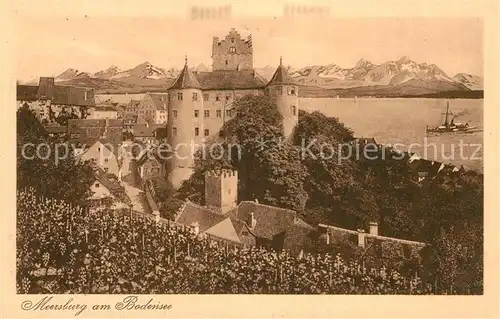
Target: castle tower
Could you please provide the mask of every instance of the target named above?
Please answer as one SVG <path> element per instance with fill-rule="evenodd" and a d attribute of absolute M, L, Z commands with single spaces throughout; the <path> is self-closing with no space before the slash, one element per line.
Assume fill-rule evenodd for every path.
<path fill-rule="evenodd" d="M 205 206 L 221 211 L 222 213 L 226 213 L 231 210 L 237 207 L 238 179 L 238 175 L 237 171 L 229 170 L 223 170 L 219 172 L 211 171 L 205 172 Z"/>
<path fill-rule="evenodd" d="M 280 64 L 277 69 L 272 78 L 266 86 L 266 92 L 276 104 L 279 111 L 283 117 L 284 134 L 286 138 L 290 138 L 294 129 L 298 122 L 299 101 L 298 96 L 298 86 L 292 77 L 291 78 L 282 63 L 282 59 L 280 57 Z"/>
<path fill-rule="evenodd" d="M 203 116 L 204 112 L 202 91 L 201 86 L 193 73 L 189 70 L 186 56 L 186 62 L 184 67 L 175 81 L 168 90 L 168 105 L 167 138 L 172 152 L 167 162 L 167 173 L 168 179 L 175 188 L 179 187 L 183 181 L 188 180 L 193 171 L 195 146 L 201 144 L 203 137 Z"/>
<path fill-rule="evenodd" d="M 240 34 L 234 28 L 230 30 L 229 35 L 226 35 L 224 40 L 221 40 L 217 37 L 213 37 L 212 58 L 212 67 L 213 71 L 223 70 L 227 71 L 248 70 L 253 70 L 253 52 L 252 39 L 250 34 L 246 39 L 242 39 Z"/>

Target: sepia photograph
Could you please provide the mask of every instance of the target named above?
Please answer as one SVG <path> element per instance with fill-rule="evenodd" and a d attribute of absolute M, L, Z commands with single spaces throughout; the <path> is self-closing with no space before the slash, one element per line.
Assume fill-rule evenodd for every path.
<path fill-rule="evenodd" d="M 312 4 L 283 6 L 279 17 L 239 17 L 232 5 L 188 6 L 177 17 L 157 15 L 66 14 L 25 14 L 17 27 L 15 53 L 16 140 L 15 197 L 15 294 L 29 296 L 21 305 L 22 311 L 69 310 L 76 316 L 87 308 L 75 302 L 56 302 L 55 295 L 125 295 L 115 309 L 167 310 L 169 306 L 152 297 L 162 295 L 481 295 L 485 294 L 485 113 L 485 20 L 481 17 L 454 16 L 410 17 L 345 17 L 333 14 L 334 7 Z"/>

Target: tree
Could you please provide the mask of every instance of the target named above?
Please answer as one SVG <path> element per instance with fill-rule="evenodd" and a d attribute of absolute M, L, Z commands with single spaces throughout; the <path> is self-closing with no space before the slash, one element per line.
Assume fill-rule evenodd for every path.
<path fill-rule="evenodd" d="M 48 136 L 43 127 L 30 110 L 22 108 L 17 112 L 17 188 L 22 189 L 26 187 L 33 187 L 37 193 L 45 196 L 83 204 L 91 195 L 90 187 L 94 181 L 93 170 L 90 163 L 77 161 L 68 144 L 59 141 Z"/>
<path fill-rule="evenodd" d="M 239 198 L 252 200 L 257 199 L 263 203 L 300 210 L 304 208 L 307 198 L 303 183 L 306 176 L 305 170 L 301 163 L 299 149 L 284 139 L 282 118 L 276 107 L 267 96 L 246 96 L 235 101 L 233 106 L 236 111 L 235 116 L 224 125 L 218 138 L 210 142 L 206 149 L 215 149 L 213 145 L 218 144 L 218 152 L 198 152 L 195 164 L 195 171 L 191 178 L 181 187 L 180 192 L 194 201 L 203 202 L 204 180 L 204 172 L 224 168 L 236 169 L 239 173 Z"/>

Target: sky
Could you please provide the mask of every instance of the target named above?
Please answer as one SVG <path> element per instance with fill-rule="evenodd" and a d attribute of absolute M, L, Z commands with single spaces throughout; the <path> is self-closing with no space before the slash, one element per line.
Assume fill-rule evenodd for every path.
<path fill-rule="evenodd" d="M 450 76 L 460 72 L 483 76 L 483 21 L 479 18 L 445 17 L 414 18 L 410 17 L 396 18 L 387 17 L 379 18 L 364 17 L 354 18 L 326 18 L 303 21 L 281 18 L 250 18 L 226 20 L 194 21 L 184 19 L 183 15 L 149 15 L 73 14 L 63 11 L 53 10 L 52 14 L 46 15 L 22 12 L 18 13 L 16 34 L 17 78 L 27 81 L 37 77 L 58 75 L 69 67 L 87 72 L 96 72 L 115 65 L 124 71 L 146 61 L 163 68 L 182 68 L 186 54 L 190 65 L 211 65 L 212 36 L 224 37 L 231 28 L 235 28 L 244 36 L 252 33 L 254 53 L 254 67 L 277 66 L 282 55 L 284 64 L 297 68 L 309 65 L 321 65 L 333 63 L 345 68 L 353 67 L 361 58 L 377 64 L 407 56 L 418 63 L 424 62 L 436 64 Z"/>

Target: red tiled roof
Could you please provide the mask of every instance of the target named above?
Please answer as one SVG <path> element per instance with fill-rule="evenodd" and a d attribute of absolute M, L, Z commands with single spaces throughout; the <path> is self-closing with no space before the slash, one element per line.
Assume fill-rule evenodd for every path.
<path fill-rule="evenodd" d="M 154 136 L 152 128 L 142 124 L 135 124 L 133 128 L 133 133 L 134 137 L 152 137 Z"/>
<path fill-rule="evenodd" d="M 271 239 L 276 235 L 285 231 L 288 226 L 296 222 L 296 212 L 292 210 L 271 206 L 249 201 L 242 201 L 235 210 L 231 211 L 230 213 L 233 217 L 246 222 L 250 225 L 251 213 L 253 213 L 256 221 L 255 228 L 251 230 L 255 235 L 262 238 Z"/>
<path fill-rule="evenodd" d="M 197 79 L 189 69 L 186 63 L 183 69 L 180 73 L 177 78 L 174 82 L 170 87 L 169 90 L 172 89 L 201 89 L 201 86 Z"/>
<path fill-rule="evenodd" d="M 200 232 L 203 232 L 219 223 L 228 217 L 223 215 L 216 213 L 205 207 L 199 206 L 193 203 L 188 201 L 185 205 L 184 209 L 180 212 L 175 221 L 182 224 L 186 225 L 190 225 L 198 221 Z"/>
<path fill-rule="evenodd" d="M 265 87 L 265 80 L 258 74 L 252 70 L 229 71 L 217 70 L 219 71 L 207 72 L 203 72 L 195 73 L 200 82 L 203 90 L 246 89 L 261 89 Z"/>
<path fill-rule="evenodd" d="M 166 110 L 166 108 L 168 101 L 168 94 L 166 93 L 148 93 L 148 94 L 151 98 L 156 109 L 159 110 Z"/>
<path fill-rule="evenodd" d="M 30 101 L 41 100 L 51 100 L 51 104 L 82 106 L 95 106 L 95 97 L 93 89 L 81 87 L 56 85 L 54 83 L 54 78 L 46 77 L 41 77 L 38 86 L 17 85 L 17 100 L 21 101 L 25 100 Z"/>
<path fill-rule="evenodd" d="M 100 140 L 105 144 L 109 143 L 109 144 L 113 145 L 115 150 L 118 151 L 118 147 L 123 141 L 123 119 L 111 119 L 107 120 L 103 119 L 70 119 L 68 122 L 68 132 L 71 143 L 77 142 L 81 144 L 89 146 L 94 144 L 96 141 Z"/>
<path fill-rule="evenodd" d="M 94 172 L 95 178 L 104 186 L 118 199 L 128 204 L 131 202 L 126 194 L 125 189 L 119 182 L 116 176 L 107 173 L 100 168 L 96 168 Z"/>

